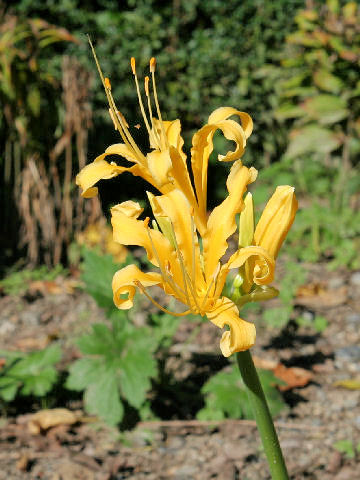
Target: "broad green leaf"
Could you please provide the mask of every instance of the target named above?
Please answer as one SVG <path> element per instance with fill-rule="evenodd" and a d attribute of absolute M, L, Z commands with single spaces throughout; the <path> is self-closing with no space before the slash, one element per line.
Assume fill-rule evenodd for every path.
<path fill-rule="evenodd" d="M 29 376 L 24 379 L 24 384 L 21 390 L 22 395 L 33 395 L 41 397 L 48 393 L 51 389 L 53 385 L 56 381 L 58 376 L 58 373 L 54 367 L 50 366 L 40 371 L 37 375 Z"/>
<path fill-rule="evenodd" d="M 202 388 L 202 393 L 205 394 L 205 407 L 198 412 L 197 418 L 205 420 L 213 420 L 225 418 L 253 418 L 252 406 L 249 403 L 246 391 L 237 366 L 234 364 L 231 369 L 219 372 L 209 379 Z M 259 374 L 265 394 L 268 400 L 270 411 L 275 417 L 284 407 L 284 403 L 280 394 L 275 386 L 284 383 L 275 377 L 271 371 L 259 370 Z"/>
<path fill-rule="evenodd" d="M 118 269 L 119 271 L 119 265 L 115 264 L 111 254 L 102 255 L 92 250 L 84 249 L 84 261 L 82 265 L 83 269 L 82 279 L 85 283 L 87 292 L 95 299 L 99 306 L 110 310 L 115 308 L 113 303 L 112 280 L 113 276 Z"/>
<path fill-rule="evenodd" d="M 84 335 L 77 340 L 77 344 L 83 354 L 94 355 L 104 355 L 111 354 L 112 350 L 114 346 L 114 339 L 112 331 L 104 324 L 95 324 L 91 326 L 93 331 L 89 334 Z"/>
<path fill-rule="evenodd" d="M 5 376 L 1 376 L 3 377 L 0 377 L 0 396 L 4 401 L 8 402 L 12 401 L 15 397 L 18 389 L 20 385 L 19 381 Z"/>
<path fill-rule="evenodd" d="M 117 425 L 122 419 L 124 411 L 122 403 L 119 397 L 119 393 L 116 378 L 116 371 L 109 369 L 104 372 L 97 382 L 90 385 L 85 392 L 84 400 L 86 408 L 89 413 L 97 415 L 110 425 Z"/>
<path fill-rule="evenodd" d="M 324 69 L 320 69 L 314 73 L 314 83 L 320 88 L 328 92 L 335 93 L 340 92 L 343 87 L 343 83 L 341 79 L 332 74 L 328 71 Z"/>
<path fill-rule="evenodd" d="M 53 345 L 41 351 L 31 353 L 16 363 L 8 371 L 8 375 L 16 377 L 20 379 L 23 377 L 40 375 L 42 370 L 47 368 L 48 366 L 53 365 L 59 361 L 61 357 L 61 348 L 57 345 Z"/>
<path fill-rule="evenodd" d="M 96 382 L 100 378 L 104 368 L 104 365 L 99 358 L 90 358 L 82 358 L 76 361 L 70 366 L 69 371 L 69 375 L 65 385 L 67 389 L 79 391 L 84 390 L 89 384 Z"/>
<path fill-rule="evenodd" d="M 315 124 L 312 124 L 296 130 L 292 131 L 290 135 L 290 143 L 284 157 L 293 158 L 304 154 L 317 152 L 322 153 L 328 153 L 338 148 L 341 144 L 340 139 L 330 130 Z"/>
<path fill-rule="evenodd" d="M 146 397 L 146 392 L 151 388 L 151 377 L 156 376 L 156 363 L 151 353 L 147 352 L 139 352 L 137 353 L 130 353 L 125 357 L 121 359 L 121 368 L 119 382 L 122 394 L 132 406 L 139 409 Z"/>
<path fill-rule="evenodd" d="M 346 107 L 347 105 L 345 100 L 337 96 L 324 94 L 308 99 L 302 106 L 311 119 L 318 120 L 320 124 L 332 124 L 340 121 L 348 116 L 349 112 Z"/>

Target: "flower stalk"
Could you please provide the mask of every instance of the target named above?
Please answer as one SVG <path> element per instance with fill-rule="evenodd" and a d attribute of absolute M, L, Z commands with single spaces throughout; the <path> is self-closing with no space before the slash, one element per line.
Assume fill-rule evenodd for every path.
<path fill-rule="evenodd" d="M 236 354 L 238 366 L 247 391 L 248 398 L 253 410 L 254 415 L 267 459 L 272 479 L 275 480 L 289 480 L 289 477 L 278 438 L 265 396 L 249 349 Z"/>

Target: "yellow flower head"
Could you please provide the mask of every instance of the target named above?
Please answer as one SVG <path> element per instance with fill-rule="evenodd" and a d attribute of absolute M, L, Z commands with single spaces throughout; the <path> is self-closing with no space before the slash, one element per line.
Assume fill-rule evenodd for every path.
<path fill-rule="evenodd" d="M 153 117 L 149 78 L 145 76 L 145 92 L 147 100 L 147 115 L 141 96 L 134 58 L 131 65 L 139 100 L 140 107 L 149 138 L 150 152 L 144 155 L 134 141 L 125 118 L 116 107 L 113 99 L 109 80 L 104 78 L 98 66 L 110 107 L 110 114 L 123 142 L 110 147 L 91 164 L 85 167 L 77 177 L 77 184 L 82 187 L 85 198 L 97 194 L 96 183 L 101 179 L 111 178 L 126 171 L 142 177 L 159 190 L 160 195 L 148 194 L 154 218 L 150 225 L 150 218 L 139 219 L 142 209 L 137 202 L 127 201 L 115 206 L 111 210 L 114 240 L 123 245 L 136 245 L 144 248 L 150 262 L 158 269 L 154 272 L 142 272 L 136 265 L 128 265 L 117 272 L 113 279 L 114 302 L 120 310 L 132 308 L 135 292 L 137 288 L 165 312 L 169 311 L 152 299 L 147 289 L 155 285 L 187 307 L 184 312 L 169 312 L 180 316 L 193 313 L 205 316 L 218 327 L 230 326 L 223 334 L 220 344 L 223 355 L 228 356 L 235 352 L 248 349 L 254 344 L 256 333 L 254 325 L 240 318 L 238 309 L 233 300 L 221 295 L 230 269 L 246 269 L 248 283 L 258 289 L 270 284 L 274 277 L 275 257 L 286 232 L 280 233 L 276 225 L 280 222 L 291 224 L 285 218 L 288 211 L 287 202 L 270 202 L 255 232 L 253 225 L 246 241 L 227 261 L 222 261 L 228 247 L 228 239 L 237 230 L 236 215 L 243 211 L 245 206 L 243 198 L 249 184 L 256 180 L 257 169 L 244 167 L 240 159 L 244 152 L 247 140 L 252 130 L 252 121 L 249 115 L 230 107 L 220 107 L 211 114 L 206 125 L 196 132 L 192 142 L 191 155 L 192 183 L 187 166 L 186 157 L 182 149 L 183 140 L 180 134 L 180 121 L 162 121 L 155 83 L 155 59 L 151 59 L 150 64 L 153 96 L 158 119 Z M 208 215 L 207 210 L 207 178 L 209 157 L 213 150 L 213 134 L 220 129 L 226 138 L 235 143 L 235 149 L 217 157 L 221 161 L 234 161 L 226 183 L 229 196 Z M 124 167 L 105 161 L 106 156 L 116 154 L 134 163 L 132 167 Z M 240 223 L 240 237 L 249 222 L 243 217 Z M 229 117 L 239 117 L 240 123 Z"/>
<path fill-rule="evenodd" d="M 135 59 L 131 58 L 131 66 L 137 92 L 141 113 L 148 133 L 150 152 L 145 154 L 140 150 L 132 136 L 124 115 L 117 108 L 111 92 L 111 83 L 103 75 L 94 50 L 93 51 L 110 107 L 109 111 L 115 127 L 121 136 L 122 142 L 108 147 L 105 152 L 88 165 L 77 175 L 76 182 L 83 190 L 82 196 L 89 198 L 97 194 L 96 183 L 102 179 L 110 179 L 126 171 L 136 176 L 140 176 L 164 194 L 176 188 L 181 190 L 194 208 L 195 221 L 198 228 L 203 232 L 206 225 L 207 209 L 207 177 L 208 161 L 213 149 L 213 136 L 217 130 L 221 130 L 227 139 L 235 142 L 235 149 L 217 157 L 221 161 L 233 161 L 238 159 L 244 154 L 247 138 L 251 135 L 253 124 L 251 118 L 248 114 L 229 107 L 220 107 L 209 116 L 208 123 L 194 135 L 191 153 L 191 162 L 195 191 L 192 184 L 186 163 L 186 156 L 182 149 L 184 142 L 181 136 L 181 127 L 180 120 L 168 121 L 162 120 L 157 93 L 155 74 L 156 63 L 154 57 L 150 61 L 150 70 L 153 95 L 151 97 L 149 77 L 145 77 L 144 89 L 147 102 L 147 114 L 142 97 L 136 71 Z M 105 158 L 110 155 L 116 155 L 134 164 L 129 167 L 118 165 L 114 162 L 108 163 Z M 153 102 L 155 106 L 158 119 L 153 116 Z M 241 123 L 231 120 L 232 116 L 237 116 Z"/>

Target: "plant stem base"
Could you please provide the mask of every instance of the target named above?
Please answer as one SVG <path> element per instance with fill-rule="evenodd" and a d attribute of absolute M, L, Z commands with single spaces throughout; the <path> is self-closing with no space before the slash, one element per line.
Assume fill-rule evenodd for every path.
<path fill-rule="evenodd" d="M 249 350 L 237 353 L 237 360 L 240 372 L 244 382 L 247 392 L 249 401 L 252 407 L 255 418 L 269 466 L 271 474 L 273 480 L 289 480 L 288 474 L 275 428 L 261 384 Z"/>

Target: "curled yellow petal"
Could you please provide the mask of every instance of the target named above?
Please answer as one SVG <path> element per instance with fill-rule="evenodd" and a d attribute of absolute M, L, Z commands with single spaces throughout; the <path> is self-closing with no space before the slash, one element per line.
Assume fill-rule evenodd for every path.
<path fill-rule="evenodd" d="M 227 139 L 235 142 L 235 151 L 229 151 L 224 155 L 218 155 L 219 161 L 232 161 L 237 160 L 244 154 L 246 143 L 246 135 L 241 125 L 233 120 L 219 120 L 217 123 L 213 122 L 206 125 L 194 134 L 192 143 L 191 156 L 191 162 L 197 199 L 198 199 L 199 209 L 206 216 L 207 181 L 208 161 L 213 149 L 213 135 L 219 128 Z M 216 110 L 209 118 L 216 119 L 222 115 L 215 115 Z"/>
<path fill-rule="evenodd" d="M 144 209 L 142 208 L 138 202 L 136 202 L 129 200 L 117 205 L 113 207 L 115 211 L 120 212 L 127 216 L 128 217 L 137 219 L 140 216 Z"/>
<path fill-rule="evenodd" d="M 208 219 L 206 232 L 203 237 L 205 272 L 206 278 L 210 278 L 213 274 L 221 257 L 224 255 L 228 247 L 227 240 L 236 230 L 236 224 L 235 215 L 241 212 L 244 206 L 243 195 L 248 185 L 256 179 L 257 173 L 256 169 L 252 168 L 249 169 L 242 165 L 241 161 L 236 161 L 232 167 L 227 182 L 227 186 L 229 193 L 228 197 L 218 206 L 213 210 Z"/>
<path fill-rule="evenodd" d="M 207 314 L 208 319 L 213 323 L 220 328 L 224 328 L 225 324 L 229 326 L 230 330 L 224 332 L 220 342 L 220 347 L 223 355 L 227 357 L 236 352 L 247 350 L 254 345 L 256 337 L 256 330 L 254 324 L 251 323 L 244 320 L 239 317 L 239 312 L 235 304 L 230 299 L 223 297 L 217 301 L 216 307 L 212 312 Z"/>
<path fill-rule="evenodd" d="M 279 186 L 268 202 L 264 210 L 256 227 L 254 235 L 254 240 L 255 244 L 267 250 L 272 257 L 276 258 L 283 242 L 294 220 L 298 206 L 293 187 L 287 186 Z"/>
<path fill-rule="evenodd" d="M 253 129 L 253 122 L 250 116 L 245 112 L 240 111 L 232 107 L 219 107 L 209 116 L 208 121 L 209 124 L 213 123 L 217 123 L 220 121 L 225 120 L 234 115 L 239 117 L 241 122 L 241 126 L 243 129 L 247 139 L 251 134 Z"/>
<path fill-rule="evenodd" d="M 144 220 L 138 220 L 130 213 L 134 210 L 125 208 L 123 203 L 115 206 L 111 210 L 111 221 L 113 228 L 113 237 L 115 241 L 123 245 L 136 245 L 145 248 L 149 261 L 156 266 L 161 266 L 159 263 L 159 252 L 161 252 L 164 262 L 172 256 L 173 249 L 168 240 L 161 232 L 149 228 Z M 137 209 L 139 210 L 140 206 L 138 205 Z"/>
<path fill-rule="evenodd" d="M 258 285 L 266 285 L 272 282 L 274 278 L 275 266 L 275 260 L 269 252 L 263 248 L 258 246 L 248 246 L 240 249 L 231 256 L 227 264 L 228 268 L 232 269 L 241 267 L 248 260 L 252 257 L 255 257 L 256 266 L 253 270 L 253 282 Z"/>
<path fill-rule="evenodd" d="M 84 167 L 79 173 L 76 178 L 76 184 L 81 187 L 83 191 L 81 195 L 86 198 L 90 198 L 96 196 L 98 192 L 98 188 L 93 186 L 98 182 L 103 179 L 109 179 L 114 177 L 122 173 L 122 172 L 131 170 L 132 167 L 128 168 L 115 165 L 109 163 L 103 159 L 105 155 L 105 153 L 97 158 L 94 162 Z"/>
<path fill-rule="evenodd" d="M 112 283 L 113 295 L 113 299 L 116 306 L 120 309 L 130 309 L 133 305 L 133 300 L 136 290 L 136 285 L 138 281 L 145 287 L 157 285 L 161 285 L 162 281 L 161 275 L 155 272 L 145 273 L 138 269 L 138 267 L 134 265 L 129 265 L 115 273 Z"/>

